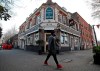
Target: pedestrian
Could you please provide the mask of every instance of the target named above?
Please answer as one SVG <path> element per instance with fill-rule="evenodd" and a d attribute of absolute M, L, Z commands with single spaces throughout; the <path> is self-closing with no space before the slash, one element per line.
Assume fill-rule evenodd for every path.
<path fill-rule="evenodd" d="M 59 50 L 61 49 L 60 45 L 60 41 L 56 36 L 55 41 L 56 45 L 55 43 L 56 47 L 56 52 L 58 55 L 60 51 Z"/>
<path fill-rule="evenodd" d="M 52 30 L 51 35 L 48 39 L 48 54 L 46 60 L 44 62 L 45 65 L 48 65 L 48 62 L 47 62 L 51 55 L 52 55 L 56 64 L 58 69 L 61 69 L 62 67 L 63 66 L 59 64 L 57 59 L 56 52 L 56 39 L 55 38 L 56 36 L 54 30 L 53 32 Z"/>

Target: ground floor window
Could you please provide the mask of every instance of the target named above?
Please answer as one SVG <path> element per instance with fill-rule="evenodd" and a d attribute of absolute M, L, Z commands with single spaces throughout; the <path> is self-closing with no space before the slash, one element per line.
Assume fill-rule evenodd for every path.
<path fill-rule="evenodd" d="M 34 42 L 36 45 L 36 41 L 39 40 L 39 33 L 34 33 Z"/>
<path fill-rule="evenodd" d="M 61 44 L 64 44 L 64 36 L 65 35 L 61 34 Z"/>
<path fill-rule="evenodd" d="M 48 43 L 49 36 L 52 34 L 49 33 L 47 34 L 46 35 L 46 40 Z"/>
<path fill-rule="evenodd" d="M 79 44 L 79 40 L 76 36 L 75 38 L 74 42 L 75 40 L 75 45 L 79 45 L 78 42 Z"/>
<path fill-rule="evenodd" d="M 61 44 L 69 44 L 69 38 L 67 33 L 61 33 Z"/>
<path fill-rule="evenodd" d="M 27 39 L 27 45 L 30 45 L 30 36 L 28 36 Z"/>

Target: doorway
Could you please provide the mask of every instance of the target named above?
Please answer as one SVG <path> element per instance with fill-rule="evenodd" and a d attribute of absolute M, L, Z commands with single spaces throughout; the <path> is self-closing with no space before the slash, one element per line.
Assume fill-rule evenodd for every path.
<path fill-rule="evenodd" d="M 74 38 L 72 36 L 70 40 L 71 42 L 70 47 L 71 45 L 71 51 L 75 50 L 74 49 Z"/>
<path fill-rule="evenodd" d="M 25 49 L 25 40 L 21 40 L 21 48 L 24 49 Z"/>
<path fill-rule="evenodd" d="M 48 52 L 48 39 L 51 34 L 49 33 L 45 33 L 45 50 L 44 48 L 45 52 Z"/>

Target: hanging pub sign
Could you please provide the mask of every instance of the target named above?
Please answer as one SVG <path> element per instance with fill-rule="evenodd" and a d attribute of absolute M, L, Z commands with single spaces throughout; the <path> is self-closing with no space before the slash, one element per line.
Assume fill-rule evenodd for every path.
<path fill-rule="evenodd" d="M 46 10 L 46 19 L 53 19 L 53 9 L 50 7 L 49 6 Z"/>
<path fill-rule="evenodd" d="M 75 21 L 73 19 L 69 19 L 69 26 L 71 26 L 75 25 Z"/>

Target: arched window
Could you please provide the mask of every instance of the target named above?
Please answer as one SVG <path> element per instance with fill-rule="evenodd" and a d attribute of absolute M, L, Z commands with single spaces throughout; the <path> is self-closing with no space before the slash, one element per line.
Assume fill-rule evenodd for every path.
<path fill-rule="evenodd" d="M 53 9 L 50 7 L 49 6 L 46 10 L 46 19 L 53 19 Z"/>

